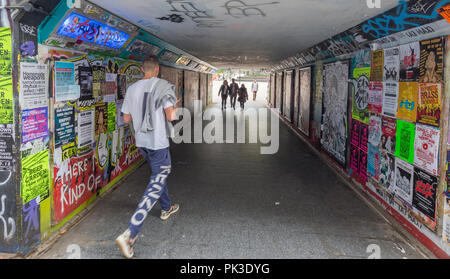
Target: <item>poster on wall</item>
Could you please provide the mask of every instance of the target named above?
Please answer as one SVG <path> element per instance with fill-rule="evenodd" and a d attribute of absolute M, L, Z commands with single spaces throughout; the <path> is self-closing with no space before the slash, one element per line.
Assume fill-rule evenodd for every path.
<path fill-rule="evenodd" d="M 347 133 L 348 121 L 347 117 L 348 99 L 348 89 L 349 67 L 348 62 L 335 62 L 337 63 L 325 64 L 324 69 L 323 79 L 324 84 L 323 89 L 323 107 L 322 130 L 321 143 L 323 148 L 339 162 L 343 165 L 346 165 L 347 141 L 348 136 Z"/>
<path fill-rule="evenodd" d="M 383 100 L 382 113 L 383 115 L 396 118 L 397 116 L 398 101 L 399 89 L 399 83 L 393 82 L 395 83 L 387 82 L 383 84 Z"/>
<path fill-rule="evenodd" d="M 361 122 L 360 122 L 356 120 L 352 119 L 351 132 L 351 136 L 350 143 L 358 147 L 359 149 L 360 143 L 361 126 Z"/>
<path fill-rule="evenodd" d="M 64 106 L 55 108 L 55 148 L 57 148 L 67 144 L 75 142 L 75 107 L 66 105 Z"/>
<path fill-rule="evenodd" d="M 420 65 L 420 42 L 413 42 L 413 43 L 402 45 L 400 47 L 400 81 L 419 81 L 420 71 L 419 67 Z"/>
<path fill-rule="evenodd" d="M 367 172 L 368 160 L 368 156 L 367 152 L 361 152 L 360 150 L 359 168 L 359 176 L 362 180 L 363 182 L 367 182 L 368 177 Z"/>
<path fill-rule="evenodd" d="M 399 82 L 399 90 L 398 107 L 397 118 L 408 121 L 416 122 L 417 116 L 418 92 L 418 82 Z"/>
<path fill-rule="evenodd" d="M 371 67 L 367 67 L 365 68 L 360 68 L 354 69 L 353 75 L 353 79 L 351 82 L 353 85 L 352 116 L 352 118 L 364 123 L 368 124 L 369 120 L 369 85 Z"/>
<path fill-rule="evenodd" d="M 93 74 L 92 69 L 93 68 L 89 67 L 80 66 L 79 68 L 78 66 L 79 75 L 80 95 L 80 99 L 83 100 L 88 99 L 92 99 L 93 97 Z"/>
<path fill-rule="evenodd" d="M 76 100 L 80 98 L 80 85 L 75 84 L 75 64 L 70 62 L 65 62 L 55 61 L 55 69 L 54 73 L 55 77 L 55 102 L 61 102 L 73 100 Z"/>
<path fill-rule="evenodd" d="M 107 108 L 107 132 L 110 133 L 114 132 L 116 129 L 116 111 L 117 113 L 116 103 L 108 103 Z"/>
<path fill-rule="evenodd" d="M 117 74 L 107 73 L 106 74 L 106 88 L 105 95 L 112 95 L 115 99 L 117 96 Z"/>
<path fill-rule="evenodd" d="M 402 160 L 403 159 L 396 158 L 395 165 L 395 186 L 394 190 L 395 194 L 410 205 L 412 204 L 413 193 L 414 177 L 414 166 Z"/>
<path fill-rule="evenodd" d="M 425 170 L 433 175 L 438 175 L 439 159 L 439 150 L 440 130 L 436 128 L 425 125 L 417 124 L 416 127 L 415 140 L 414 161 L 414 165 Z"/>
<path fill-rule="evenodd" d="M 32 109 L 41 107 L 48 106 L 48 69 L 47 65 L 32 63 L 26 63 L 22 62 L 20 65 L 20 103 L 22 109 Z"/>
<path fill-rule="evenodd" d="M 386 82 L 398 82 L 400 77 L 400 52 L 398 47 L 394 47 L 394 48 L 385 49 L 384 52 L 384 76 L 383 80 Z"/>
<path fill-rule="evenodd" d="M 364 151 L 366 153 L 368 152 L 368 148 L 369 132 L 369 125 L 365 124 L 366 123 L 361 123 L 361 125 L 360 132 L 361 130 L 360 139 L 360 149 Z"/>
<path fill-rule="evenodd" d="M 101 133 L 103 134 L 98 135 L 96 146 L 96 150 L 94 160 L 95 158 L 95 173 L 96 185 L 98 189 L 101 189 L 108 185 L 110 181 L 111 167 L 110 156 L 109 145 L 111 141 L 109 134 Z"/>
<path fill-rule="evenodd" d="M 397 125 L 397 120 L 389 117 L 383 116 L 382 119 L 382 133 L 380 145 L 380 150 L 389 152 L 391 154 L 395 154 L 396 137 Z"/>
<path fill-rule="evenodd" d="M 410 164 L 414 164 L 414 154 L 415 132 L 415 124 L 408 122 L 397 120 L 397 129 L 396 144 L 396 148 L 395 156 L 404 160 L 410 163 Z"/>
<path fill-rule="evenodd" d="M 382 186 L 392 192 L 394 192 L 395 188 L 395 157 L 391 154 L 385 151 L 381 151 L 381 156 L 380 175 L 379 184 Z"/>
<path fill-rule="evenodd" d="M 77 134 L 78 138 L 78 148 L 81 148 L 90 145 L 94 142 L 95 128 L 95 109 L 91 109 L 89 110 L 84 110 L 79 112 L 78 115 L 78 130 Z"/>
<path fill-rule="evenodd" d="M 7 76 L 11 76 L 12 72 L 12 48 L 11 33 L 11 29 L 6 27 L 0 27 L 0 76 L 4 77 Z"/>
<path fill-rule="evenodd" d="M 13 96 L 12 77 L 0 77 L 0 124 L 12 124 L 14 123 Z"/>
<path fill-rule="evenodd" d="M 445 243 L 450 243 L 450 197 L 444 197 L 444 208 L 443 227 L 443 239 Z"/>
<path fill-rule="evenodd" d="M 441 104 L 442 88 L 442 83 L 420 83 L 419 86 L 418 111 L 417 122 L 420 123 L 438 127 L 440 126 Z"/>
<path fill-rule="evenodd" d="M 375 146 L 369 143 L 368 160 L 367 172 L 371 174 L 371 176 L 374 180 L 378 182 L 380 178 L 380 173 L 381 157 L 379 149 Z"/>
<path fill-rule="evenodd" d="M 377 50 L 372 52 L 372 59 L 371 68 L 370 81 L 375 81 L 382 82 L 383 80 L 384 60 L 384 51 L 382 48 L 381 50 Z"/>
<path fill-rule="evenodd" d="M 359 170 L 359 164 L 360 150 L 358 146 L 351 144 L 350 147 L 350 169 L 354 171 L 354 172 L 358 174 Z"/>
<path fill-rule="evenodd" d="M 40 197 L 40 200 L 45 200 L 49 195 L 50 178 L 49 161 L 49 150 L 46 150 L 31 156 L 22 159 L 22 176 L 21 193 L 24 205 L 25 204 L 38 197 Z"/>
<path fill-rule="evenodd" d="M 74 157 L 66 160 L 59 165 L 54 165 L 54 201 L 54 219 L 55 223 L 59 223 L 67 216 L 80 206 L 95 194 L 96 189 L 95 185 L 94 168 L 93 160 L 94 150 L 89 153 L 78 157 Z"/>
<path fill-rule="evenodd" d="M 94 66 L 92 67 L 93 71 L 93 94 L 94 98 L 97 98 L 105 95 L 106 89 L 106 68 L 102 66 Z"/>
<path fill-rule="evenodd" d="M 383 110 L 382 111 L 383 103 L 383 83 L 381 82 L 370 82 L 369 87 L 369 111 L 372 113 L 377 114 L 381 114 Z"/>
<path fill-rule="evenodd" d="M 443 69 L 443 58 L 444 50 L 443 37 L 433 39 L 421 41 L 420 44 L 421 53 L 420 62 L 420 76 L 419 81 L 426 83 L 438 83 L 442 81 Z"/>
<path fill-rule="evenodd" d="M 415 167 L 414 176 L 414 187 L 412 204 L 414 208 L 429 218 L 434 221 L 436 220 L 436 203 L 438 183 L 438 179 L 422 170 Z"/>
<path fill-rule="evenodd" d="M 95 135 L 99 135 L 103 133 L 107 133 L 108 115 L 108 108 L 107 103 L 102 102 L 95 105 Z"/>
<path fill-rule="evenodd" d="M 26 15 L 21 18 L 18 24 L 18 30 L 19 32 L 18 39 L 20 54 L 23 58 L 36 56 L 38 53 L 38 28 L 40 24 L 42 19 L 37 16 L 30 16 Z"/>
<path fill-rule="evenodd" d="M 299 128 L 305 135 L 309 136 L 310 132 L 310 123 L 311 91 L 311 68 L 300 69 L 300 101 L 299 124 Z"/>
<path fill-rule="evenodd" d="M 117 77 L 117 99 L 119 100 L 123 100 L 125 97 L 127 89 L 127 79 L 126 75 L 119 74 Z"/>
<path fill-rule="evenodd" d="M 13 170 L 13 151 L 14 141 L 13 137 L 14 129 L 13 125 L 0 125 L 0 171 L 7 172 L 12 172 Z"/>
<path fill-rule="evenodd" d="M 117 103 L 116 104 L 116 117 L 117 127 L 120 128 L 127 126 L 129 125 L 124 122 L 122 110 L 123 102 L 119 102 Z"/>
<path fill-rule="evenodd" d="M 380 116 L 376 115 L 371 115 L 369 125 L 369 143 L 376 147 L 379 147 L 381 142 L 382 132 L 382 120 Z"/>
<path fill-rule="evenodd" d="M 29 110 L 22 110 L 22 143 L 25 144 L 34 140 L 42 138 L 45 138 L 49 136 L 48 125 L 48 107 L 43 107 L 45 108 L 41 108 Z"/>

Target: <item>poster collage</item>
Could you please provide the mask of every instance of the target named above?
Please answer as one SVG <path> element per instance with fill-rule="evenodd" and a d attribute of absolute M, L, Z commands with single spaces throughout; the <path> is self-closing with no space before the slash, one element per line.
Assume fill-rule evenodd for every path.
<path fill-rule="evenodd" d="M 135 145 L 135 141 L 129 126 L 123 122 L 120 112 L 127 87 L 144 77 L 139 63 L 115 58 L 95 55 L 77 55 L 73 53 L 44 48 L 48 51 L 39 55 L 40 63 L 20 62 L 20 97 L 22 128 L 22 169 L 23 173 L 21 190 L 24 205 L 37 199 L 38 203 L 52 196 L 53 223 L 58 224 L 88 200 L 96 195 L 111 182 L 142 158 Z"/>
<path fill-rule="evenodd" d="M 354 85 L 350 142 L 350 166 L 357 179 L 365 183 L 369 181 L 390 195 L 393 196 L 430 229 L 435 230 L 436 226 L 437 191 L 440 173 L 439 159 L 441 130 L 441 116 L 443 92 L 443 72 L 444 38 L 436 38 L 391 48 L 377 50 L 372 53 L 371 67 L 355 68 L 352 73 Z"/>

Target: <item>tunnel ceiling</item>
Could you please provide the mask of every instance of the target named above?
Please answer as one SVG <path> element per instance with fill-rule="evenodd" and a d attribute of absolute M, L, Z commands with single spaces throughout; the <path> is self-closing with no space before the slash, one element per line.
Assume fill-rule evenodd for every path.
<path fill-rule="evenodd" d="M 398 0 L 383 0 L 381 9 L 374 8 L 370 10 L 365 0 L 280 0 L 276 1 L 266 0 L 195 0 L 178 1 L 174 0 L 93 0 L 92 2 L 134 23 L 164 40 L 219 68 L 267 67 L 352 27 L 368 19 L 394 7 L 398 4 Z"/>

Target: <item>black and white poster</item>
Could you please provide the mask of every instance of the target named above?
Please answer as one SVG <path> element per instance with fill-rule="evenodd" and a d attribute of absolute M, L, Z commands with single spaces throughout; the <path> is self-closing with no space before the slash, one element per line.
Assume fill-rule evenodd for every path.
<path fill-rule="evenodd" d="M 48 69 L 47 65 L 40 64 L 34 63 L 26 63 L 22 62 L 20 65 L 20 98 L 21 108 L 24 110 L 39 108 L 48 106 Z"/>
<path fill-rule="evenodd" d="M 383 88 L 383 101 L 382 112 L 384 116 L 388 116 L 391 117 L 396 118 L 397 114 L 398 101 L 399 91 L 399 84 L 396 82 L 385 82 Z"/>
<path fill-rule="evenodd" d="M 123 100 L 125 97 L 127 89 L 127 79 L 126 75 L 119 74 L 117 77 L 117 88 L 118 86 L 117 93 L 118 97 L 117 95 L 118 100 Z"/>
<path fill-rule="evenodd" d="M 13 138 L 14 126 L 12 125 L 0 125 L 0 171 L 10 172 L 13 171 L 13 150 L 14 142 Z"/>
<path fill-rule="evenodd" d="M 399 48 L 398 47 L 394 47 L 394 48 L 385 49 L 384 58 L 384 63 L 383 80 L 386 82 L 398 82 L 399 80 L 400 60 L 399 52 Z"/>
<path fill-rule="evenodd" d="M 83 100 L 88 99 L 92 99 L 93 97 L 93 75 L 92 68 L 90 67 L 79 66 L 78 68 L 78 72 L 79 82 L 81 94 L 80 99 Z"/>
<path fill-rule="evenodd" d="M 78 134 L 77 132 L 78 140 L 78 148 L 82 148 L 82 147 L 90 145 L 94 142 L 95 124 L 95 109 L 89 109 L 91 110 L 80 111 L 78 114 Z"/>
<path fill-rule="evenodd" d="M 436 216 L 436 201 L 437 195 L 438 179 L 435 177 L 418 168 L 415 168 L 414 175 L 414 184 L 413 203 L 413 207 L 428 217 L 435 222 Z"/>
<path fill-rule="evenodd" d="M 400 198 L 406 202 L 411 205 L 412 203 L 413 194 L 414 174 L 414 166 L 403 160 L 399 158 L 396 158 L 395 165 L 395 194 Z"/>

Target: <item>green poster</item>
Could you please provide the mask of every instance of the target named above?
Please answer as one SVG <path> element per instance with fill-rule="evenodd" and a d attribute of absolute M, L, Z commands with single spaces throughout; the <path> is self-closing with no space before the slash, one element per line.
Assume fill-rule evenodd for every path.
<path fill-rule="evenodd" d="M 0 77 L 0 124 L 14 124 L 13 102 L 13 93 L 12 78 L 10 77 Z"/>
<path fill-rule="evenodd" d="M 0 76 L 11 76 L 12 72 L 11 73 L 12 67 L 12 51 L 11 34 L 11 30 L 10 28 L 0 27 Z"/>
<path fill-rule="evenodd" d="M 414 164 L 414 154 L 415 132 L 415 125 L 416 124 L 400 120 L 397 120 L 397 128 L 396 145 L 396 149 L 395 156 L 396 156 L 410 163 L 410 164 Z"/>
<path fill-rule="evenodd" d="M 353 85 L 353 89 L 352 112 L 352 118 L 364 123 L 367 124 L 369 123 L 369 86 L 371 67 L 367 67 L 365 68 L 358 68 L 354 69 L 353 75 L 353 79 L 350 81 Z"/>
<path fill-rule="evenodd" d="M 40 196 L 42 201 L 49 196 L 50 175 L 49 164 L 49 150 L 46 150 L 31 156 L 27 157 L 22 160 L 22 186 L 21 190 L 23 202 L 25 204 L 36 198 Z"/>
<path fill-rule="evenodd" d="M 107 122 L 108 120 L 107 129 L 108 133 L 114 132 L 116 129 L 116 103 L 108 103 L 108 113 Z"/>

